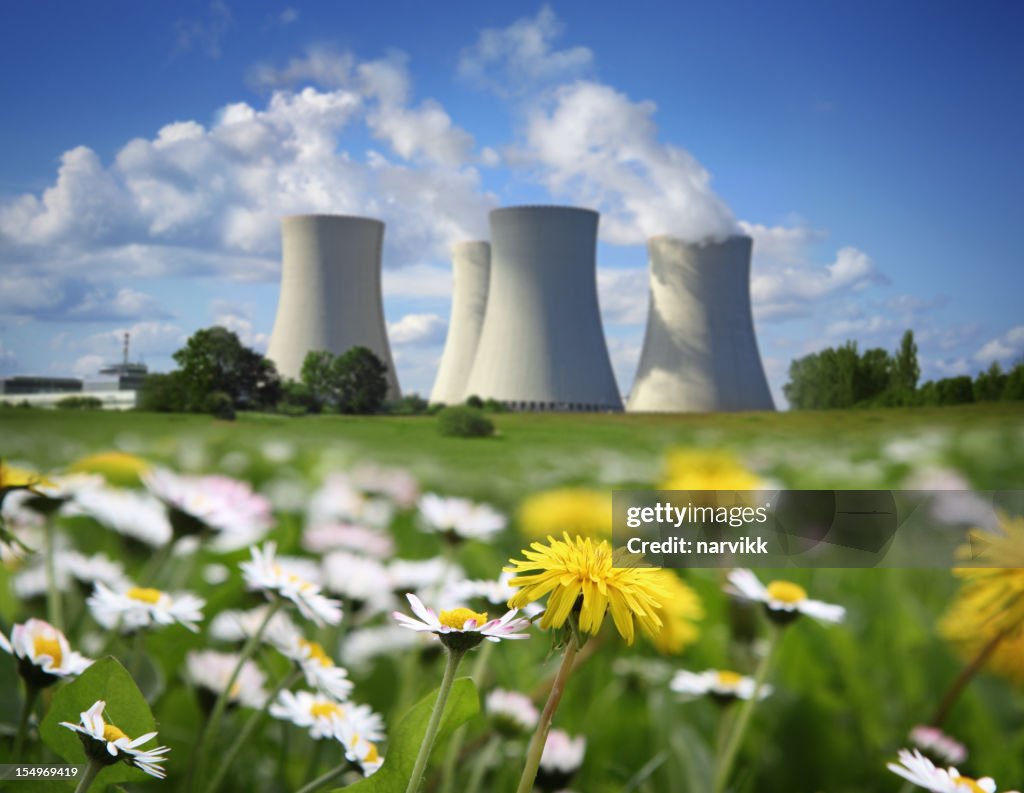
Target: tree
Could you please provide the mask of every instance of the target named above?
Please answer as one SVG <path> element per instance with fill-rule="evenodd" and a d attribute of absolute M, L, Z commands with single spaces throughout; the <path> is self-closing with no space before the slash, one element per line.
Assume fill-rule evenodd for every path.
<path fill-rule="evenodd" d="M 190 337 L 185 346 L 172 355 L 185 379 L 189 410 L 200 412 L 206 410 L 209 395 L 220 392 L 226 394 L 235 408 L 244 410 L 269 409 L 276 405 L 281 396 L 281 382 L 273 363 L 254 351 L 244 346 L 235 333 L 223 327 L 217 326 L 198 331 Z"/>
<path fill-rule="evenodd" d="M 331 368 L 338 395 L 338 408 L 340 412 L 352 414 L 365 414 L 377 412 L 383 404 L 388 390 L 386 365 L 371 351 L 367 347 L 356 346 L 336 358 Z"/>
<path fill-rule="evenodd" d="M 917 358 L 918 349 L 914 340 L 913 331 L 908 328 L 903 335 L 899 349 L 893 361 L 892 374 L 892 385 L 895 390 L 908 393 L 912 392 L 916 389 L 920 374 L 920 369 Z"/>
<path fill-rule="evenodd" d="M 1024 400 L 1024 362 L 1016 364 L 1008 373 L 1002 396 L 1002 400 L 1013 401 L 1017 401 Z"/>
<path fill-rule="evenodd" d="M 164 412 L 186 412 L 190 411 L 188 385 L 182 371 L 174 371 L 166 374 L 157 373 L 149 374 L 143 382 L 138 401 L 138 409 L 143 411 Z"/>
<path fill-rule="evenodd" d="M 973 399 L 973 388 L 970 376 L 963 375 L 939 380 L 935 384 L 938 405 L 953 405 L 971 403 Z"/>
<path fill-rule="evenodd" d="M 314 407 L 314 412 L 320 412 L 325 405 L 335 405 L 338 400 L 338 396 L 333 369 L 336 357 L 326 350 L 309 351 L 303 361 L 300 373 L 301 382 L 305 385 Z"/>
<path fill-rule="evenodd" d="M 981 402 L 998 401 L 1002 399 L 1008 377 L 1003 371 L 999 363 L 995 360 L 988 369 L 978 374 L 973 384 L 973 398 L 975 402 Z"/>

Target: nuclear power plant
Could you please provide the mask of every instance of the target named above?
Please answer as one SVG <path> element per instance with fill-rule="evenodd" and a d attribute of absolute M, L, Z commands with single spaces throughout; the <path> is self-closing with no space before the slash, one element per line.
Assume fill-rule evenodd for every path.
<path fill-rule="evenodd" d="M 490 214 L 491 258 L 488 298 L 480 337 L 465 393 L 502 402 L 515 410 L 558 411 L 622 410 L 622 404 L 610 362 L 599 311 L 596 283 L 596 252 L 598 213 L 587 209 L 552 206 L 520 206 L 493 210 Z"/>
<path fill-rule="evenodd" d="M 448 333 L 435 384 L 430 397 L 430 403 L 461 404 L 469 395 L 466 388 L 479 342 L 487 304 L 490 269 L 490 244 L 485 241 L 468 241 L 455 244 L 453 251 L 452 268 L 454 286 Z"/>
<path fill-rule="evenodd" d="M 690 243 L 668 236 L 657 236 L 648 240 L 650 292 L 648 319 L 639 366 L 628 403 L 629 412 L 691 412 L 775 410 L 759 354 L 753 322 L 749 286 L 752 238 L 737 235 L 722 242 Z"/>
<path fill-rule="evenodd" d="M 381 251 L 385 224 L 370 218 L 339 215 L 298 215 L 282 218 L 282 277 L 277 313 L 267 353 L 283 377 L 298 379 L 307 352 L 324 350 L 339 356 L 357 345 L 370 349 L 387 367 L 388 399 L 400 399 L 400 390 L 388 340 L 383 310 L 381 284 Z"/>

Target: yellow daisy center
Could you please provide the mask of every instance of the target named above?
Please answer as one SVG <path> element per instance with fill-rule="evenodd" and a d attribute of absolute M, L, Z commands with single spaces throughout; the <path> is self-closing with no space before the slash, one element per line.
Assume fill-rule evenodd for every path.
<path fill-rule="evenodd" d="M 308 592 L 314 588 L 314 585 L 295 574 L 286 571 L 278 564 L 274 564 L 272 568 L 273 572 L 278 575 L 283 577 L 289 583 L 298 585 L 303 592 Z"/>
<path fill-rule="evenodd" d="M 35 656 L 47 655 L 53 659 L 53 666 L 60 666 L 62 662 L 62 652 L 60 644 L 57 639 L 43 636 L 38 636 L 33 639 L 33 647 Z"/>
<path fill-rule="evenodd" d="M 458 630 L 462 630 L 466 622 L 470 620 L 474 620 L 478 628 L 486 622 L 488 618 L 487 612 L 478 613 L 464 607 L 454 609 L 441 611 L 439 615 L 439 620 L 442 625 Z"/>
<path fill-rule="evenodd" d="M 956 783 L 958 789 L 965 789 L 973 793 L 985 793 L 985 790 L 979 786 L 975 779 L 964 777 L 959 777 L 954 780 Z"/>
<path fill-rule="evenodd" d="M 323 647 L 318 643 L 299 639 L 299 646 L 308 653 L 309 658 L 318 661 L 322 667 L 330 667 L 334 665 L 332 660 L 326 653 Z"/>
<path fill-rule="evenodd" d="M 720 685 L 727 688 L 737 688 L 742 681 L 742 675 L 732 671 L 717 671 L 716 674 L 717 680 Z"/>
<path fill-rule="evenodd" d="M 369 749 L 367 753 L 363 758 L 363 762 L 371 763 L 376 762 L 380 759 L 378 751 L 376 745 L 372 743 L 369 743 Z"/>
<path fill-rule="evenodd" d="M 316 718 L 329 718 L 333 716 L 343 716 L 343 709 L 335 703 L 323 701 L 314 703 L 311 707 L 310 714 Z"/>
<path fill-rule="evenodd" d="M 807 593 L 805 589 L 799 585 L 788 581 L 773 581 L 767 585 L 767 593 L 771 599 L 787 604 L 794 605 L 807 599 Z"/>
<path fill-rule="evenodd" d="M 157 604 L 164 594 L 159 590 L 152 588 L 133 587 L 126 592 L 127 597 L 135 600 L 153 605 Z"/>
<path fill-rule="evenodd" d="M 103 730 L 103 736 L 106 741 L 113 742 L 120 739 L 129 737 L 120 729 L 112 724 L 105 724 Z"/>

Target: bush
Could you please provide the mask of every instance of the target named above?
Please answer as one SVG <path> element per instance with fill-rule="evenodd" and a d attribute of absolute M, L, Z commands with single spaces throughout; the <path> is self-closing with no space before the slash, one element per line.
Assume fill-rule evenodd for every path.
<path fill-rule="evenodd" d="M 222 420 L 233 421 L 236 417 L 234 402 L 229 394 L 222 392 L 215 392 L 207 396 L 204 402 L 204 412 L 217 418 Z"/>
<path fill-rule="evenodd" d="M 430 407 L 426 399 L 415 393 L 404 396 L 402 399 L 385 404 L 385 412 L 395 415 L 424 415 L 428 413 Z"/>
<path fill-rule="evenodd" d="M 322 411 L 322 403 L 316 399 L 308 386 L 304 383 L 293 380 L 288 380 L 282 384 L 281 398 L 276 407 L 279 413 L 289 416 L 300 416 L 309 413 L 316 414 Z"/>
<path fill-rule="evenodd" d="M 57 409 L 85 410 L 103 409 L 103 402 L 99 398 L 90 396 L 69 396 L 59 400 L 56 404 Z"/>
<path fill-rule="evenodd" d="M 166 374 L 149 374 L 144 381 L 139 396 L 137 408 L 142 411 L 183 413 L 190 411 L 188 388 L 183 373 L 179 371 L 173 371 Z"/>
<path fill-rule="evenodd" d="M 476 409 L 482 409 L 484 406 L 484 402 L 479 396 L 475 395 L 471 395 L 466 399 L 464 404 L 468 407 Z"/>
<path fill-rule="evenodd" d="M 445 436 L 470 438 L 475 437 L 488 437 L 494 435 L 495 426 L 480 410 L 464 406 L 446 407 L 438 413 L 438 424 L 440 433 Z"/>
<path fill-rule="evenodd" d="M 486 412 L 495 413 L 507 413 L 509 410 L 505 403 L 492 398 L 489 398 L 483 402 L 483 408 Z"/>

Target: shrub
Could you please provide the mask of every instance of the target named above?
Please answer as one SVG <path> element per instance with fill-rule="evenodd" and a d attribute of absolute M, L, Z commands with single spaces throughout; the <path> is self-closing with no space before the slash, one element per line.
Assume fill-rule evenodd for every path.
<path fill-rule="evenodd" d="M 190 411 L 189 394 L 185 378 L 181 371 L 173 371 L 166 374 L 149 374 L 144 381 L 138 401 L 137 409 L 144 411 L 185 413 Z"/>
<path fill-rule="evenodd" d="M 488 437 L 494 435 L 495 426 L 480 410 L 464 406 L 446 407 L 438 413 L 438 424 L 440 433 L 445 436 L 470 438 L 475 437 Z"/>
<path fill-rule="evenodd" d="M 479 396 L 475 395 L 471 395 L 466 399 L 464 404 L 468 407 L 476 409 L 482 409 L 484 406 L 484 402 Z"/>
<path fill-rule="evenodd" d="M 103 402 L 99 398 L 90 396 L 69 396 L 59 400 L 56 404 L 57 409 L 85 410 L 103 409 Z"/>
<path fill-rule="evenodd" d="M 222 420 L 233 421 L 236 417 L 234 403 L 230 395 L 224 392 L 215 392 L 208 395 L 204 402 L 204 412 Z"/>

